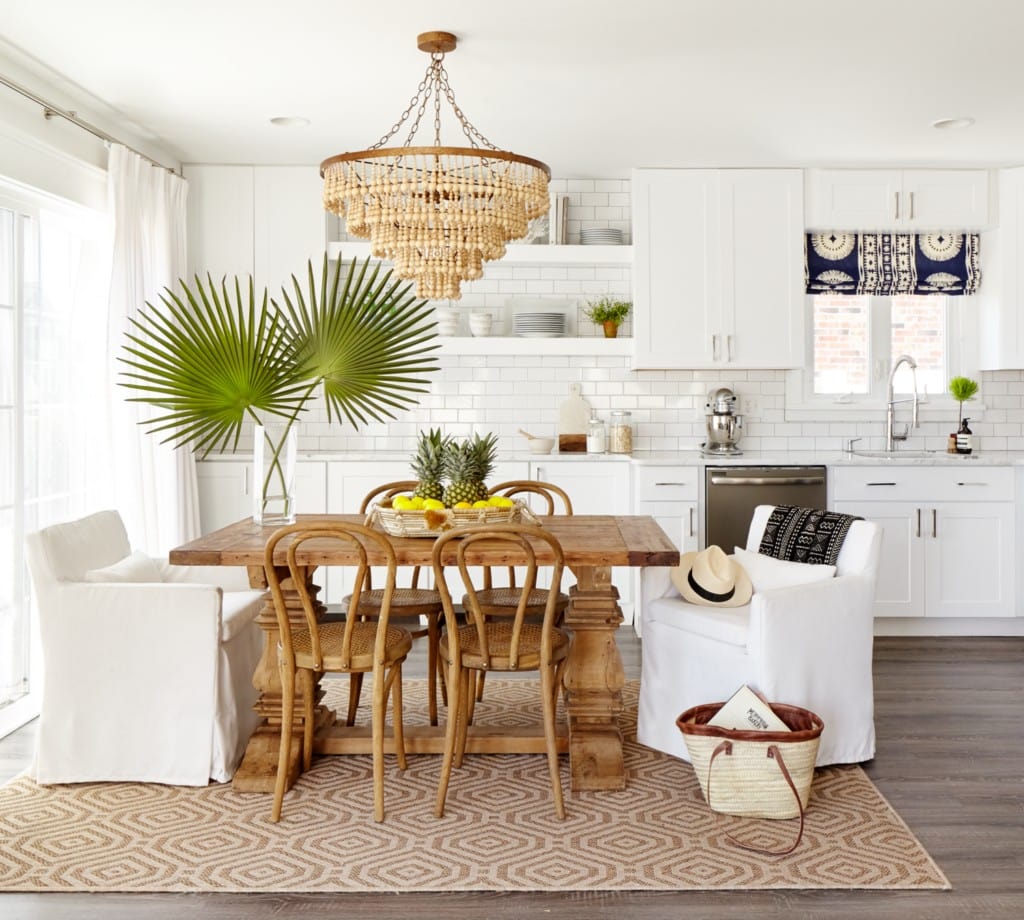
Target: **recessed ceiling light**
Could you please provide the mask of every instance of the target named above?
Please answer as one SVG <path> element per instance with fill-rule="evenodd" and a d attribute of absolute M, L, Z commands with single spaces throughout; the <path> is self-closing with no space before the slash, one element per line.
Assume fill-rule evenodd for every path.
<path fill-rule="evenodd" d="M 943 118 L 932 122 L 932 127 L 939 129 L 965 128 L 971 126 L 975 123 L 975 119 L 970 117 L 955 117 L 951 118 Z"/>
<path fill-rule="evenodd" d="M 304 117 L 292 116 L 280 116 L 269 119 L 273 125 L 281 127 L 302 127 L 310 125 L 310 120 Z"/>

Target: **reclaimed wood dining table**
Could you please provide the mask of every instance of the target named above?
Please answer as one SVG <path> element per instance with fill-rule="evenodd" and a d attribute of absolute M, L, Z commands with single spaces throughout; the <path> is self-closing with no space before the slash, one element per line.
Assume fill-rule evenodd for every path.
<path fill-rule="evenodd" d="M 563 624 L 572 634 L 571 651 L 564 678 L 564 698 L 569 734 L 561 740 L 562 749 L 569 751 L 572 790 L 611 790 L 625 788 L 622 736 L 620 725 L 624 673 L 615 635 L 623 620 L 618 593 L 612 581 L 612 567 L 674 566 L 679 562 L 679 552 L 652 516 L 576 515 L 539 517 L 539 524 L 559 539 L 567 568 L 576 576 Z M 232 786 L 238 791 L 272 793 L 277 766 L 282 696 L 277 662 L 278 624 L 270 593 L 256 622 L 264 632 L 264 651 L 252 680 L 260 693 L 256 708 L 263 721 L 250 739 Z M 245 519 L 171 550 L 169 561 L 176 565 L 246 566 L 251 587 L 263 589 L 267 584 L 263 563 L 265 544 L 275 528 Z M 369 727 L 347 725 L 322 703 L 323 689 L 318 687 L 315 713 L 314 750 L 323 754 L 370 753 Z M 467 743 L 468 753 L 544 752 L 543 730 L 540 726 L 497 730 L 473 725 Z M 301 548 L 297 556 L 309 585 L 321 566 L 356 564 L 356 559 L 338 545 L 318 548 L 314 542 Z M 391 537 L 399 566 L 430 566 L 434 540 L 420 537 Z M 444 726 L 406 726 L 406 748 L 409 753 L 443 753 Z M 506 549 L 479 543 L 468 561 L 482 566 L 515 564 Z M 362 515 L 298 515 L 299 522 L 334 520 L 363 523 Z M 546 543 L 534 542 L 539 566 L 552 562 Z M 282 546 L 280 559 L 273 560 L 285 580 L 286 596 L 290 583 Z M 295 745 L 289 782 L 294 782 L 300 770 L 299 745 Z M 292 588 L 293 619 L 299 624 L 302 614 Z M 370 563 L 379 562 L 370 551 Z"/>

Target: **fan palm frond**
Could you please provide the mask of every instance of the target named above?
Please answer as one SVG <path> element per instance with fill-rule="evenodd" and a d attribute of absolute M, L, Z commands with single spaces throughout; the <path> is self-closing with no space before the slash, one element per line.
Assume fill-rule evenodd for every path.
<path fill-rule="evenodd" d="M 244 295 L 241 281 L 215 283 L 196 278 L 191 288 L 181 281 L 182 296 L 166 288 L 156 304 L 147 303 L 126 334 L 121 385 L 137 393 L 129 401 L 148 403 L 164 412 L 145 423 L 151 433 L 166 433 L 165 439 L 206 454 L 215 449 L 234 451 L 246 420 L 264 424 L 275 416 L 291 426 L 322 383 L 329 419 L 345 417 L 356 429 L 369 419 L 380 420 L 416 403 L 416 395 L 428 391 L 427 373 L 437 370 L 434 339 L 436 335 L 427 302 L 415 300 L 404 286 L 371 262 L 353 263 L 342 283 L 340 265 L 331 272 L 325 255 L 318 288 L 311 262 L 308 266 L 308 299 L 293 275 L 294 301 L 283 291 L 283 308 L 263 294 L 259 301 L 250 278 Z"/>
<path fill-rule="evenodd" d="M 295 361 L 307 378 L 321 381 L 329 419 L 345 417 L 356 428 L 370 420 L 381 421 L 417 403 L 415 394 L 428 392 L 428 381 L 420 375 L 436 370 L 436 357 L 429 354 L 438 347 L 429 343 L 435 337 L 429 304 L 410 295 L 411 286 L 394 279 L 390 271 L 382 273 L 378 262 L 370 271 L 371 262 L 351 264 L 343 281 L 339 262 L 331 273 L 325 258 L 318 289 L 311 264 L 308 273 L 308 294 L 304 296 L 300 282 L 293 276 L 293 296 L 282 290 L 283 308 L 290 320 Z"/>

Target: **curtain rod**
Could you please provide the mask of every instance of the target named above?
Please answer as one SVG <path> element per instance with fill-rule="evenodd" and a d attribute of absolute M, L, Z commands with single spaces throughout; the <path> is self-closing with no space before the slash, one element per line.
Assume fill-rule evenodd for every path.
<path fill-rule="evenodd" d="M 164 169 L 171 173 L 176 175 L 176 170 L 161 163 L 144 153 L 126 144 L 80 118 L 75 111 L 62 109 L 39 96 L 25 87 L 0 74 L 0 83 L 12 90 L 42 107 L 44 117 L 48 120 L 56 116 L 64 119 L 107 143 L 119 144 L 159 168 Z"/>

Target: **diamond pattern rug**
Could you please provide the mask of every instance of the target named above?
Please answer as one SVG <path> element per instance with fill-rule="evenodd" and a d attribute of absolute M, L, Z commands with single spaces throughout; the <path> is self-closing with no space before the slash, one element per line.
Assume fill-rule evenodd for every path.
<path fill-rule="evenodd" d="M 774 859 L 737 849 L 724 838 L 740 824 L 768 847 L 792 839 L 792 822 L 746 822 L 716 815 L 707 808 L 691 766 L 635 743 L 635 724 L 625 724 L 628 786 L 623 792 L 567 793 L 567 820 L 555 819 L 543 755 L 471 755 L 453 777 L 444 820 L 431 816 L 441 758 L 409 755 L 409 770 L 401 774 L 389 756 L 385 781 L 387 820 L 378 826 L 372 819 L 372 785 L 369 756 L 321 757 L 286 797 L 281 824 L 269 823 L 270 796 L 235 793 L 228 784 L 193 788 L 131 783 L 97 783 L 41 787 L 23 775 L 0 789 L 0 890 L 14 891 L 267 892 L 738 889 L 949 889 L 948 880 L 859 767 L 825 767 L 816 774 L 803 841 L 792 855 Z M 481 724 L 502 720 L 516 724 L 539 720 L 536 683 L 525 680 L 490 680 L 475 719 Z M 423 681 L 406 681 L 407 722 L 426 721 Z M 342 707 L 348 681 L 328 681 L 328 705 Z M 636 682 L 626 685 L 626 713 L 636 713 Z M 563 785 L 568 791 L 568 764 L 563 762 Z"/>

